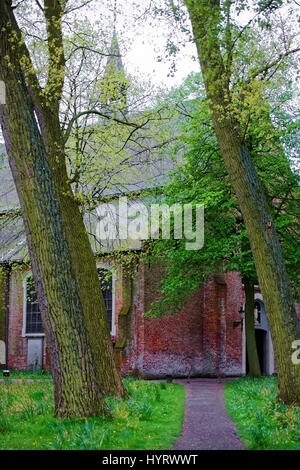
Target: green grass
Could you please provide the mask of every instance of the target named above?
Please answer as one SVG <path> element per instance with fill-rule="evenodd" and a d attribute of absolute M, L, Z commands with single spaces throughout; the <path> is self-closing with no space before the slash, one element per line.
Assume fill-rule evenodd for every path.
<path fill-rule="evenodd" d="M 224 391 L 226 403 L 226 410 L 236 424 L 239 436 L 246 446 L 247 449 L 272 450 L 300 450 L 300 406 L 287 406 L 277 400 L 278 384 L 276 377 L 264 377 L 259 379 L 251 378 L 243 378 L 226 384 Z"/>
<path fill-rule="evenodd" d="M 61 450 L 85 450 L 104 449 L 108 450 L 143 449 L 153 450 L 160 449 L 171 449 L 174 442 L 180 433 L 184 414 L 185 388 L 181 385 L 163 382 L 159 383 L 125 378 L 124 383 L 130 395 L 128 399 L 121 401 L 107 399 L 108 405 L 113 415 L 113 419 L 100 417 L 64 420 L 53 417 L 53 384 L 48 382 L 24 382 L 12 383 L 8 381 L 0 384 L 0 450 L 42 450 L 46 449 Z"/>
<path fill-rule="evenodd" d="M 10 370 L 10 374 L 8 378 L 4 377 L 3 376 L 3 372 L 4 371 L 0 370 L 0 379 L 10 380 L 9 379 L 9 378 L 14 379 L 34 379 L 38 380 L 47 379 L 52 379 L 51 373 L 45 370 L 31 371 L 33 370 Z"/>

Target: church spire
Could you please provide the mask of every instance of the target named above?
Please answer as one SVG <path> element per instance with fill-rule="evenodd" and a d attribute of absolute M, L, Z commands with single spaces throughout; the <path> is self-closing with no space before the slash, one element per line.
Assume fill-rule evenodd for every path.
<path fill-rule="evenodd" d="M 118 41 L 116 31 L 114 25 L 114 29 L 110 48 L 109 53 L 110 54 L 107 61 L 105 72 L 104 74 L 110 73 L 112 70 L 118 72 L 125 74 L 124 68 L 121 55 Z"/>
<path fill-rule="evenodd" d="M 102 89 L 102 96 L 101 101 L 106 110 L 110 112 L 119 110 L 126 113 L 128 80 L 126 78 L 125 72 L 120 51 L 116 30 L 116 3 L 115 1 L 114 14 L 114 23 L 112 40 L 106 65 L 101 85 Z"/>

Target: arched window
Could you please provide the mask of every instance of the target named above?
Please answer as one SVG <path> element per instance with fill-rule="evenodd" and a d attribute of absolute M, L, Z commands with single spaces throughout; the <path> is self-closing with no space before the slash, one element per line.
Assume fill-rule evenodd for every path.
<path fill-rule="evenodd" d="M 34 334 L 44 334 L 41 316 L 38 303 L 32 274 L 25 278 L 24 291 L 24 297 L 25 319 L 25 335 Z"/>
<path fill-rule="evenodd" d="M 97 268 L 101 288 L 104 300 L 111 334 L 115 334 L 114 313 L 114 297 L 113 293 L 114 287 L 114 273 L 109 270 L 102 267 Z"/>
<path fill-rule="evenodd" d="M 28 335 L 40 335 L 44 333 L 41 316 L 38 303 L 32 273 L 26 276 L 23 282 L 24 296 L 24 313 L 23 332 L 23 336 Z M 113 293 L 114 287 L 114 273 L 107 269 L 102 267 L 98 267 L 98 275 L 106 309 L 111 334 L 115 335 L 114 310 L 114 297 Z"/>

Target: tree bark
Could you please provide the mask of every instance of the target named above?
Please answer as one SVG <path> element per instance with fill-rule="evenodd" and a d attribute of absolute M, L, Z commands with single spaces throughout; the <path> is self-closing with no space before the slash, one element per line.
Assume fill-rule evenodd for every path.
<path fill-rule="evenodd" d="M 218 0 L 184 0 L 189 12 L 201 68 L 218 143 L 233 187 L 236 194 L 248 234 L 268 318 L 274 346 L 279 384 L 279 397 L 286 403 L 300 403 L 300 366 L 292 363 L 292 342 L 300 339 L 300 328 L 282 255 L 273 222 L 248 149 L 244 143 L 239 125 L 229 110 L 230 101 L 229 78 L 223 62 L 219 40 L 219 33 L 221 26 L 221 12 Z"/>
<path fill-rule="evenodd" d="M 6 89 L 6 104 L 0 106 L 0 119 L 11 169 L 20 201 L 40 310 L 50 355 L 54 383 L 55 415 L 64 417 L 96 415 L 105 412 L 105 393 L 121 397 L 125 392 L 114 361 L 112 345 L 104 303 L 99 284 L 95 260 L 79 208 L 74 199 L 67 175 L 63 142 L 59 123 L 57 102 L 52 106 L 51 101 L 42 101 L 42 95 L 37 86 L 24 71 L 22 66 L 26 52 L 20 40 L 21 35 L 11 9 L 11 1 L 7 0 L 0 3 L 0 79 L 4 81 Z M 48 1 L 44 3 L 56 6 L 60 3 Z M 55 12 L 50 10 L 51 19 Z M 39 127 L 35 117 L 39 117 Z M 20 49 L 24 55 L 20 58 Z"/>
<path fill-rule="evenodd" d="M 254 286 L 253 281 L 249 278 L 244 278 L 243 280 L 246 300 L 245 303 L 245 321 L 246 343 L 248 362 L 249 367 L 248 376 L 259 377 L 261 373 L 258 355 L 255 334 L 254 309 Z"/>

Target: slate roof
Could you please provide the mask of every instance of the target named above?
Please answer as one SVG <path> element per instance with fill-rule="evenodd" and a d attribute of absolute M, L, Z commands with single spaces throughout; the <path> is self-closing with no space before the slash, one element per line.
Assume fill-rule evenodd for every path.
<path fill-rule="evenodd" d="M 11 210 L 18 209 L 20 205 L 9 165 L 8 160 L 4 146 L 0 144 L 0 214 Z"/>
<path fill-rule="evenodd" d="M 22 261 L 28 257 L 28 252 L 26 244 L 26 237 L 22 218 L 19 211 L 20 205 L 5 151 L 3 145 L 0 149 L 1 158 L 0 163 L 0 263 L 16 261 Z M 127 169 L 124 173 L 119 174 L 117 181 L 109 186 L 100 196 L 115 196 L 127 194 L 134 192 L 142 192 L 147 189 L 152 189 L 156 187 L 161 187 L 166 181 L 174 163 L 166 156 L 163 159 L 160 154 L 155 158 L 149 159 L 147 155 L 142 158 L 136 159 L 131 171 Z M 120 247 L 117 242 L 100 244 L 95 238 L 95 230 L 96 218 L 94 213 L 88 213 L 84 215 L 84 221 L 88 231 L 94 252 L 105 251 L 110 251 Z M 140 243 L 132 243 L 123 247 L 123 249 L 140 249 Z"/>
<path fill-rule="evenodd" d="M 129 147 L 130 166 L 126 168 L 119 164 L 120 170 L 116 179 L 101 173 L 101 185 L 103 189 L 96 197 L 101 198 L 122 195 L 134 192 L 138 193 L 161 186 L 166 183 L 174 163 L 160 148 L 156 139 L 156 134 L 154 130 L 152 137 L 144 138 L 140 151 L 136 153 L 136 147 Z M 0 144 L 0 262 L 22 260 L 28 256 L 25 233 L 22 218 L 19 214 L 20 206 L 4 146 Z M 108 72 L 112 67 L 125 73 L 115 29 L 111 45 L 111 55 L 108 59 L 106 68 Z M 95 229 L 95 213 L 93 214 L 85 214 L 84 219 L 88 232 L 92 233 Z M 99 244 L 95 241 L 95 237 L 91 234 L 90 239 L 94 251 L 99 251 Z M 176 123 L 172 119 L 172 134 L 176 133 Z M 81 189 L 83 194 L 91 189 L 87 186 Z M 131 248 L 138 248 L 139 244 L 133 244 Z M 165 125 L 170 125 L 170 121 L 165 121 Z M 130 145 L 128 140 L 127 145 Z"/>
<path fill-rule="evenodd" d="M 1 242 L 0 247 L 0 263 L 11 261 L 22 261 L 28 257 L 28 252 L 26 243 L 26 239 L 22 217 L 18 215 L 9 215 L 11 216 L 1 217 L 0 220 L 0 238 Z"/>
<path fill-rule="evenodd" d="M 13 180 L 4 146 L 0 144 L 0 263 L 7 261 L 16 261 L 23 260 L 27 255 L 27 251 L 26 240 L 22 218 L 18 213 L 14 212 L 20 208 L 19 201 Z"/>

